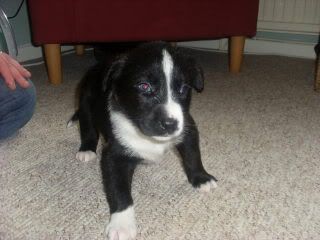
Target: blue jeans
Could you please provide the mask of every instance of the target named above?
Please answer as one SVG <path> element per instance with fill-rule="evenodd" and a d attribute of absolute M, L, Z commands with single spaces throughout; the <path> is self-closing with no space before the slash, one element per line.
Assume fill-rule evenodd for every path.
<path fill-rule="evenodd" d="M 35 88 L 31 81 L 29 81 L 31 87 L 24 89 L 17 85 L 15 90 L 10 90 L 6 85 L 2 77 L 0 75 L 0 140 L 8 137 L 14 134 L 18 130 L 24 126 L 31 118 L 34 112 L 35 105 L 36 101 L 36 93 Z"/>

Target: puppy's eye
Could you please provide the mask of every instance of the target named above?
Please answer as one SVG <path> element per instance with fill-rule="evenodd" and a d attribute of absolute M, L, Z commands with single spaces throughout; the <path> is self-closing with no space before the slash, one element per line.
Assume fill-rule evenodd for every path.
<path fill-rule="evenodd" d="M 151 85 L 147 83 L 139 83 L 137 86 L 139 90 L 145 93 L 151 93 L 152 91 Z"/>

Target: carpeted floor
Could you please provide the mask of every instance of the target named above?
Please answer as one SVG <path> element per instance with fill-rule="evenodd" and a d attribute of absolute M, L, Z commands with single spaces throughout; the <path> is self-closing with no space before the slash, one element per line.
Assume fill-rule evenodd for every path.
<path fill-rule="evenodd" d="M 208 194 L 201 194 L 191 188 L 186 179 L 177 156 L 172 152 L 158 165 L 140 165 L 134 175 L 133 192 L 139 234 L 137 239 L 152 240 L 258 239 L 320 239 L 320 95 L 313 91 L 314 62 L 310 60 L 271 56 L 245 56 L 243 70 L 240 75 L 232 75 L 227 72 L 228 55 L 194 51 L 204 69 L 206 79 L 204 93 L 194 95 L 192 111 L 200 132 L 203 162 L 208 171 L 219 179 L 218 188 Z M 105 227 L 109 217 L 108 208 L 102 189 L 99 162 L 81 163 L 74 158 L 80 144 L 77 126 L 66 130 L 66 123 L 74 110 L 74 88 L 86 69 L 94 63 L 92 53 L 88 52 L 82 57 L 68 55 L 63 58 L 64 72 L 64 84 L 56 88 L 48 84 L 44 65 L 29 68 L 33 74 L 33 80 L 37 88 L 38 100 L 35 114 L 32 119 L 16 136 L 0 144 L 0 240 L 8 240 L 105 239 Z"/>

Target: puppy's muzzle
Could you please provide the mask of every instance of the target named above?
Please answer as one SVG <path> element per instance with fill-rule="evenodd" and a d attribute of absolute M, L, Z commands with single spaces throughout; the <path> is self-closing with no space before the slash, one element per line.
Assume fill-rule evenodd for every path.
<path fill-rule="evenodd" d="M 173 134 L 176 130 L 177 132 L 178 126 L 178 121 L 176 119 L 172 118 L 165 118 L 160 121 L 160 125 L 161 129 L 163 129 L 166 133 L 170 135 L 171 134 Z"/>

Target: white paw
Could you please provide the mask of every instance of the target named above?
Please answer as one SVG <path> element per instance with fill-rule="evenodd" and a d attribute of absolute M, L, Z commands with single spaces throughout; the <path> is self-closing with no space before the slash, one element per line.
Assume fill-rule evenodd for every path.
<path fill-rule="evenodd" d="M 117 228 L 110 228 L 108 234 L 108 240 L 134 240 L 136 236 L 136 230 L 121 228 L 115 229 Z"/>
<path fill-rule="evenodd" d="M 88 162 L 96 159 L 97 157 L 96 153 L 95 153 L 91 151 L 79 151 L 76 155 L 76 159 L 83 162 Z"/>
<path fill-rule="evenodd" d="M 212 180 L 210 181 L 209 181 L 205 183 L 200 185 L 198 189 L 199 189 L 200 192 L 210 192 L 212 189 L 217 188 L 217 184 L 216 181 Z"/>
<path fill-rule="evenodd" d="M 136 238 L 137 232 L 135 220 L 133 207 L 130 207 L 125 210 L 124 211 L 115 213 L 111 215 L 111 219 L 106 229 L 107 237 L 108 240 L 133 240 Z"/>
<path fill-rule="evenodd" d="M 70 120 L 67 122 L 67 128 L 69 128 L 73 126 L 74 125 L 74 121 Z"/>

